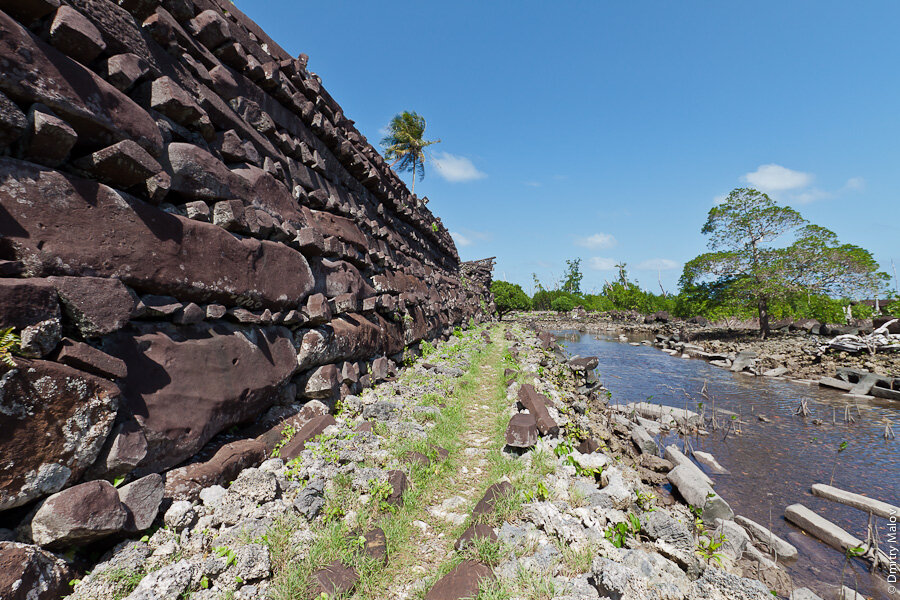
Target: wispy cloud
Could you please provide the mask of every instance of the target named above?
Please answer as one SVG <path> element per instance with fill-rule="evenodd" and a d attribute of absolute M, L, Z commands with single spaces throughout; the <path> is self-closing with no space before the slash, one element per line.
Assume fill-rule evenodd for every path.
<path fill-rule="evenodd" d="M 679 268 L 680 264 L 673 260 L 662 258 L 651 259 L 645 260 L 636 265 L 636 269 L 641 270 L 673 270 Z"/>
<path fill-rule="evenodd" d="M 433 156 L 432 161 L 439 175 L 449 182 L 467 182 L 485 178 L 487 175 L 477 169 L 470 159 L 444 152 L 440 152 Z"/>
<path fill-rule="evenodd" d="M 740 181 L 768 194 L 779 201 L 795 204 L 808 204 L 816 201 L 834 198 L 843 194 L 863 190 L 865 186 L 865 180 L 861 177 L 852 177 L 839 189 L 831 191 L 812 186 L 815 176 L 811 173 L 796 171 L 780 165 L 773 163 L 759 166 L 755 171 L 747 173 L 740 177 Z M 727 199 L 728 194 L 720 194 L 713 199 L 713 205 L 719 205 Z"/>
<path fill-rule="evenodd" d="M 842 189 L 846 191 L 857 191 L 865 189 L 866 182 L 864 178 L 860 177 L 853 177 L 847 180 L 847 181 Z"/>
<path fill-rule="evenodd" d="M 793 170 L 776 164 L 766 164 L 758 167 L 756 171 L 742 175 L 741 180 L 764 192 L 777 192 L 808 187 L 814 179 L 812 174 Z"/>
<path fill-rule="evenodd" d="M 471 239 L 460 233 L 453 231 L 449 231 L 450 234 L 454 241 L 457 246 L 462 247 L 470 246 L 473 242 Z"/>
<path fill-rule="evenodd" d="M 537 188 L 542 186 L 541 182 L 533 181 L 527 181 L 523 183 L 525 184 L 524 185 Z"/>
<path fill-rule="evenodd" d="M 588 267 L 593 270 L 610 270 L 614 269 L 618 261 L 616 259 L 604 257 L 591 257 L 588 261 Z"/>
<path fill-rule="evenodd" d="M 609 248 L 616 245 L 617 241 L 613 235 L 605 233 L 596 233 L 589 236 L 575 239 L 575 244 L 582 247 L 591 248 Z"/>
<path fill-rule="evenodd" d="M 466 229 L 461 230 L 463 231 L 450 231 L 450 234 L 458 246 L 463 247 L 475 245 L 479 242 L 483 242 L 490 241 L 493 237 L 492 233 L 488 232 L 483 232 Z"/>

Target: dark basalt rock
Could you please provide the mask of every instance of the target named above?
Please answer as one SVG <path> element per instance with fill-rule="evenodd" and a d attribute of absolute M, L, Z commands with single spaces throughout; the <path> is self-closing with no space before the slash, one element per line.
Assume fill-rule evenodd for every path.
<path fill-rule="evenodd" d="M 468 598 L 474 598 L 478 595 L 481 582 L 495 579 L 492 570 L 482 563 L 471 560 L 464 560 L 449 573 L 439 580 L 425 596 L 425 600 L 460 600 Z"/>
<path fill-rule="evenodd" d="M 518 413 L 510 419 L 506 432 L 506 445 L 517 448 L 529 448 L 535 445 L 538 440 L 538 430 L 536 421 L 534 415 L 525 413 Z"/>
<path fill-rule="evenodd" d="M 324 568 L 317 571 L 312 575 L 313 585 L 313 597 L 323 594 L 329 597 L 349 593 L 359 581 L 359 576 L 354 568 L 343 565 L 340 561 L 336 560 Z"/>
<path fill-rule="evenodd" d="M 58 491 L 68 484 L 76 482 L 97 457 L 113 427 L 119 406 L 120 390 L 109 381 L 57 363 L 16 358 L 17 369 L 9 372 L 0 381 L 0 453 L 4 458 L 4 467 L 0 480 L 0 510 L 6 510 Z"/>
<path fill-rule="evenodd" d="M 61 559 L 37 546 L 14 542 L 0 541 L 0 598 L 7 600 L 55 600 L 64 596 L 71 591 L 69 583 L 74 574 L 70 567 Z"/>
<path fill-rule="evenodd" d="M 493 511 L 498 498 L 507 496 L 513 492 L 513 487 L 507 480 L 502 482 L 493 484 L 487 489 L 483 497 L 476 505 L 472 512 L 473 518 L 476 518 L 488 514 Z"/>
<path fill-rule="evenodd" d="M 120 332 L 106 339 L 103 349 L 126 362 L 129 374 L 121 383 L 127 406 L 141 426 L 148 443 L 148 453 L 138 470 L 147 473 L 171 467 L 190 457 L 217 433 L 234 425 L 253 420 L 276 400 L 278 387 L 289 379 L 296 367 L 296 356 L 287 331 L 279 328 L 256 329 L 248 333 L 232 332 L 222 326 L 196 326 L 167 333 L 159 332 L 136 335 L 129 332 Z"/>
<path fill-rule="evenodd" d="M 543 395 L 538 393 L 531 384 L 523 384 L 520 389 L 518 395 L 519 402 L 523 405 L 536 420 L 537 427 L 541 434 L 554 436 L 558 434 L 559 430 L 559 426 L 551 417 L 547 409 L 547 404 L 549 400 Z"/>
<path fill-rule="evenodd" d="M 202 302 L 214 300 L 253 306 L 295 307 L 313 288 L 312 273 L 303 255 L 283 245 L 251 239 L 238 240 L 218 227 L 169 214 L 105 186 L 4 157 L 0 162 L 0 182 L 13 178 L 20 182 L 14 189 L 0 185 L 0 206 L 7 211 L 8 218 L 0 222 L 0 233 L 17 258 L 30 266 L 33 274 L 97 275 L 118 278 L 138 289 L 153 288 L 156 292 L 175 294 L 184 299 Z M 47 200 L 54 202 L 55 210 L 44 210 Z"/>
<path fill-rule="evenodd" d="M 162 150 L 162 139 L 154 120 L 136 103 L 91 71 L 40 40 L 5 14 L 0 11 L 0 60 L 18 68 L 0 68 L 0 90 L 12 99 L 23 104 L 42 103 L 73 127 L 80 140 L 106 146 L 125 139 L 132 139 L 156 156 Z"/>
<path fill-rule="evenodd" d="M 196 501 L 203 488 L 215 485 L 223 485 L 234 480 L 242 470 L 259 465 L 268 455 L 264 442 L 254 439 L 248 439 L 225 444 L 207 461 L 194 463 L 168 471 L 165 480 L 165 496 L 174 500 L 185 500 Z"/>
<path fill-rule="evenodd" d="M 51 548 L 59 548 L 69 545 L 86 543 L 106 537 L 123 529 L 127 519 L 127 510 L 120 500 L 116 489 L 109 482 L 102 480 L 94 480 L 67 489 L 51 496 L 41 505 L 31 522 L 32 537 L 38 545 Z"/>
<path fill-rule="evenodd" d="M 455 551 L 461 551 L 466 545 L 470 543 L 476 538 L 486 539 L 492 541 L 498 541 L 498 537 L 491 526 L 485 524 L 480 523 L 472 525 L 464 531 L 454 544 Z"/>

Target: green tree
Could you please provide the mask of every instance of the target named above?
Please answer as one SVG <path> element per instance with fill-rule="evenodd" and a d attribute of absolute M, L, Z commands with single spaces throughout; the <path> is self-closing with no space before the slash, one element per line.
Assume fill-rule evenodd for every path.
<path fill-rule="evenodd" d="M 569 296 L 562 295 L 556 298 L 551 302 L 551 309 L 558 312 L 568 312 L 576 308 L 576 302 Z"/>
<path fill-rule="evenodd" d="M 515 310 L 529 310 L 531 307 L 531 301 L 520 285 L 511 283 L 504 281 L 497 280 L 492 282 L 491 289 L 498 311 L 498 315 L 501 320 L 503 315 Z"/>
<path fill-rule="evenodd" d="M 728 282 L 728 288 L 753 300 L 759 317 L 761 337 L 769 335 L 769 306 L 772 301 L 782 302 L 797 293 L 825 294 L 851 297 L 879 292 L 888 276 L 879 272 L 877 264 L 869 252 L 857 246 L 838 243 L 836 235 L 826 228 L 811 224 L 792 208 L 778 205 L 764 193 L 754 189 L 739 188 L 732 191 L 724 202 L 710 210 L 701 232 L 709 236 L 708 246 L 710 251 L 686 263 L 680 282 L 682 289 L 708 282 Z"/>
<path fill-rule="evenodd" d="M 560 290 L 567 293 L 577 295 L 581 295 L 581 283 L 583 278 L 583 274 L 580 268 L 581 258 L 571 259 L 566 261 L 567 267 L 566 271 L 561 282 Z"/>
<path fill-rule="evenodd" d="M 381 144 L 385 150 L 385 159 L 392 161 L 391 166 L 397 166 L 398 171 L 403 172 L 411 171 L 413 175 L 411 192 L 414 193 L 416 175 L 424 179 L 425 148 L 433 144 L 440 143 L 441 140 L 425 141 L 424 136 L 427 121 L 415 112 L 405 111 L 394 116 L 389 125 L 389 133 L 382 139 Z"/>

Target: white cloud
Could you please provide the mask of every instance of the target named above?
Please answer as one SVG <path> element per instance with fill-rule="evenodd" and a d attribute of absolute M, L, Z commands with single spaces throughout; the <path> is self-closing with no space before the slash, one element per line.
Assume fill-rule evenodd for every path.
<path fill-rule="evenodd" d="M 719 205 L 723 203 L 727 200 L 728 196 L 728 194 L 722 194 L 715 196 L 713 199 L 713 205 Z"/>
<path fill-rule="evenodd" d="M 798 189 L 806 187 L 813 181 L 813 175 L 808 173 L 800 172 L 775 164 L 760 165 L 756 171 L 743 175 L 741 180 L 765 192 L 775 192 Z"/>
<path fill-rule="evenodd" d="M 541 187 L 542 184 L 540 182 L 532 181 L 528 181 L 524 182 L 525 185 L 531 187 Z"/>
<path fill-rule="evenodd" d="M 450 231 L 450 234 L 457 246 L 463 247 L 470 246 L 473 242 L 471 239 L 458 232 Z"/>
<path fill-rule="evenodd" d="M 848 179 L 844 186 L 844 190 L 850 191 L 854 191 L 863 190 L 866 184 L 865 179 L 861 177 L 853 177 Z"/>
<path fill-rule="evenodd" d="M 598 257 L 591 257 L 588 262 L 588 267 L 593 270 L 611 270 L 615 268 L 618 261 L 612 258 Z"/>
<path fill-rule="evenodd" d="M 636 266 L 636 269 L 651 270 L 671 270 L 676 269 L 681 265 L 673 260 L 662 258 L 656 258 L 654 259 L 650 259 L 643 261 Z"/>
<path fill-rule="evenodd" d="M 449 182 L 466 182 L 485 178 L 487 175 L 476 168 L 469 158 L 454 155 L 444 152 L 434 154 L 432 161 L 439 175 Z"/>
<path fill-rule="evenodd" d="M 587 237 L 576 239 L 575 243 L 576 245 L 588 248 L 609 248 L 616 245 L 617 241 L 613 235 L 604 233 L 596 233 Z"/>

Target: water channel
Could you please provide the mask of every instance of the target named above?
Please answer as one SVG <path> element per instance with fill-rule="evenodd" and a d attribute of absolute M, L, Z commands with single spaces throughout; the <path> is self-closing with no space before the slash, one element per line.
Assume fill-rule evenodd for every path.
<path fill-rule="evenodd" d="M 825 598 L 832 598 L 845 562 L 844 555 L 808 536 L 782 518 L 789 504 L 800 503 L 864 540 L 868 515 L 854 509 L 810 495 L 812 483 L 829 483 L 833 475 L 833 486 L 897 505 L 900 500 L 900 440 L 884 438 L 885 420 L 900 434 L 900 402 L 852 399 L 839 392 L 794 382 L 733 373 L 700 360 L 675 357 L 645 344 L 633 345 L 648 338 L 632 335 L 624 342 L 618 337 L 567 331 L 555 333 L 563 338 L 559 341 L 571 355 L 599 357 L 598 376 L 611 393 L 612 404 L 645 401 L 697 411 L 699 402 L 738 414 L 742 432 L 737 435 L 727 424 L 728 417 L 720 418 L 721 429 L 690 439 L 694 449 L 712 453 L 729 474 L 717 474 L 705 469 L 716 482 L 716 491 L 739 513 L 767 527 L 799 548 L 801 559 L 787 567 L 797 587 L 809 587 Z M 844 572 L 844 583 L 869 597 L 897 600 L 900 596 L 882 576 L 870 576 L 864 563 L 855 560 Z M 878 519 L 881 549 L 888 551 L 889 522 Z M 813 415 L 804 418 L 793 414 L 805 397 Z M 660 444 L 683 443 L 676 434 L 661 434 Z M 850 403 L 853 422 L 845 422 L 845 407 Z M 706 384 L 707 399 L 700 395 Z M 845 450 L 837 452 L 845 441 Z"/>

